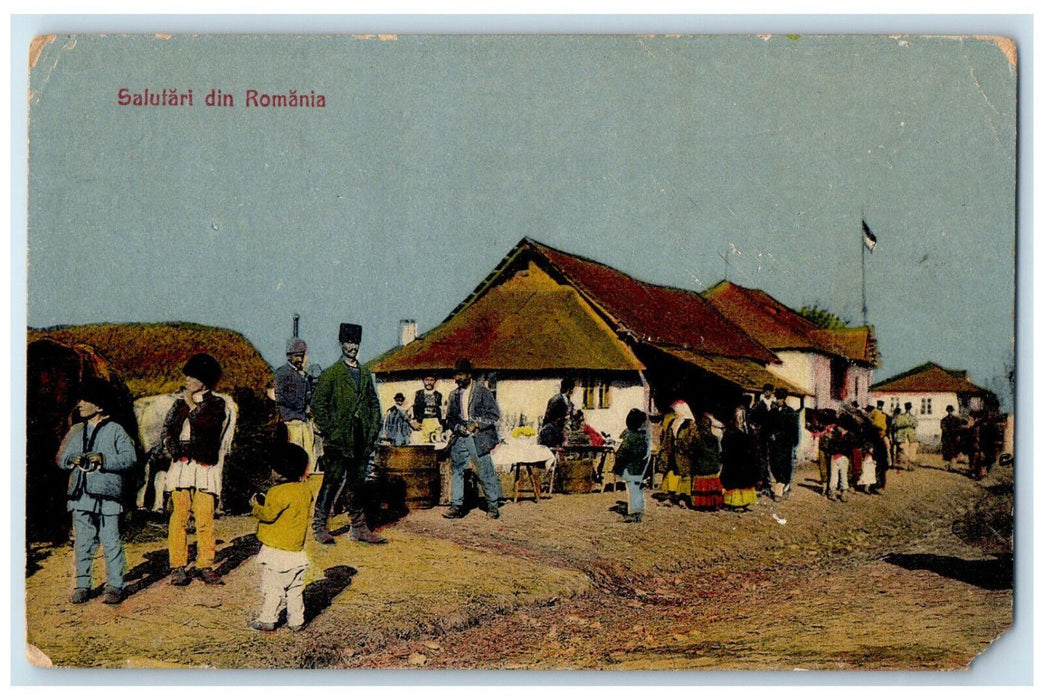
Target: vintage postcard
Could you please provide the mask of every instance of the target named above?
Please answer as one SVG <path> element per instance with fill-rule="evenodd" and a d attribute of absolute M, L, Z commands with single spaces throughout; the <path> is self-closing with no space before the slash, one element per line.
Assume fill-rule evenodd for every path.
<path fill-rule="evenodd" d="M 1020 47 L 1009 36 L 935 35 L 88 34 L 38 35 L 28 48 L 28 270 L 25 511 L 26 656 L 35 667 L 134 669 L 386 669 L 666 671 L 964 671 L 1012 626 L 1014 601 L 1016 125 Z"/>

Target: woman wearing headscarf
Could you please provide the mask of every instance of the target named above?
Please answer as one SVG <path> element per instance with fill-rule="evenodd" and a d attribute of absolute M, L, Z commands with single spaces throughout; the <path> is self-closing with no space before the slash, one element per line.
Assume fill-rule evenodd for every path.
<path fill-rule="evenodd" d="M 670 412 L 665 416 L 661 430 L 659 460 L 661 469 L 665 474 L 660 490 L 667 494 L 666 505 L 681 505 L 682 498 L 687 501 L 691 498 L 691 444 L 696 432 L 695 420 L 691 410 L 687 403 L 679 400 L 672 404 Z"/>

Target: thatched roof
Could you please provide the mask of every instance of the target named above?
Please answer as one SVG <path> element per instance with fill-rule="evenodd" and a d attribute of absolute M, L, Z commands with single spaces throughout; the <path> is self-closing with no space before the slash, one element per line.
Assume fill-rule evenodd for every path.
<path fill-rule="evenodd" d="M 188 323 L 131 323 L 119 324 L 103 323 L 77 326 L 65 326 L 46 329 L 28 329 L 27 342 L 48 338 L 70 345 L 88 346 L 104 357 L 123 380 L 134 398 L 177 391 L 182 382 L 181 370 L 188 358 L 199 352 L 211 353 L 222 365 L 223 375 L 217 387 L 218 391 L 244 387 L 262 394 L 271 381 L 272 369 L 253 345 L 240 333 L 226 329 Z"/>
<path fill-rule="evenodd" d="M 468 357 L 477 370 L 613 370 L 638 371 L 644 368 L 625 343 L 620 340 L 573 288 L 562 288 L 550 290 L 515 289 L 497 287 L 438 327 L 415 341 L 374 360 L 368 366 L 374 373 L 385 373 L 447 370 L 459 358 Z"/>

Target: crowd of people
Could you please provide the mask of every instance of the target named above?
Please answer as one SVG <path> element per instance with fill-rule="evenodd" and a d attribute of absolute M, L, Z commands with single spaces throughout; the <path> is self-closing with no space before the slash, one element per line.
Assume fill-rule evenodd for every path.
<path fill-rule="evenodd" d="M 464 506 L 464 473 L 474 463 L 486 501 L 486 516 L 498 520 L 503 494 L 490 454 L 499 443 L 500 408 L 491 390 L 475 378 L 470 360 L 460 359 L 454 365 L 454 388 L 445 403 L 429 375 L 408 408 L 401 392 L 383 415 L 372 377 L 357 360 L 362 328 L 347 322 L 338 329 L 341 359 L 314 378 L 306 373 L 307 343 L 295 337 L 287 345 L 287 363 L 274 372 L 279 429 L 270 457 L 273 487 L 249 499 L 260 543 L 262 609 L 250 626 L 263 632 L 275 629 L 279 609 L 286 607 L 288 627 L 297 631 L 305 624 L 302 594 L 308 533 L 323 546 L 336 542 L 328 524 L 337 502 L 346 502 L 352 541 L 383 545 L 385 538 L 371 530 L 364 514 L 363 483 L 380 438 L 394 445 L 407 445 L 418 430 L 427 441 L 445 441 L 451 465 L 449 507 L 443 516 L 455 520 L 469 515 Z M 795 452 L 800 433 L 798 412 L 787 403 L 787 389 L 765 385 L 760 397 L 743 397 L 723 423 L 707 411 L 697 417 L 685 401 L 674 401 L 660 423 L 658 449 L 654 454 L 650 417 L 638 407 L 630 410 L 616 445 L 613 472 L 628 488 L 626 522 L 641 523 L 646 508 L 644 490 L 661 474 L 658 496 L 663 505 L 700 510 L 748 510 L 763 494 L 775 500 L 788 499 L 793 484 Z M 229 406 L 213 390 L 223 372 L 215 357 L 201 352 L 182 367 L 183 385 L 164 421 L 162 447 L 172 461 L 165 482 L 169 514 L 167 542 L 171 585 L 188 586 L 195 578 L 207 585 L 223 584 L 215 567 L 214 517 L 221 484 L 221 453 L 229 423 Z M 75 583 L 71 601 L 79 605 L 90 600 L 92 562 L 99 546 L 105 551 L 104 603 L 119 604 L 124 598 L 123 572 L 125 565 L 120 530 L 124 477 L 139 459 L 132 438 L 109 415 L 116 399 L 113 386 L 102 380 L 87 380 L 80 385 L 74 422 L 55 457 L 59 467 L 70 472 L 66 504 L 74 525 Z M 849 405 L 838 411 L 808 411 L 807 427 L 818 442 L 820 480 L 824 496 L 844 502 L 850 489 L 883 494 L 889 467 L 913 469 L 917 464 L 916 419 L 910 405 L 888 417 L 879 401 L 876 408 Z M 958 453 L 968 454 L 971 474 L 980 479 L 998 457 L 1000 440 L 996 413 L 986 410 L 965 420 L 948 407 L 942 423 L 943 458 L 949 469 L 956 468 Z M 576 443 L 603 445 L 607 437 L 588 426 L 571 399 L 576 383 L 567 378 L 548 401 L 536 442 L 554 450 Z M 314 500 L 306 480 L 316 470 L 322 473 L 322 483 Z M 194 568 L 189 570 L 189 533 L 197 535 Z"/>
<path fill-rule="evenodd" d="M 717 436 L 714 426 L 715 418 L 709 413 L 703 413 L 697 420 L 687 402 L 675 401 L 661 423 L 657 470 L 663 474 L 660 490 L 664 497 L 663 504 L 701 510 L 718 510 L 724 507 L 745 512 L 757 501 L 759 492 L 777 500 L 788 499 L 792 488 L 795 451 L 799 436 L 798 412 L 787 404 L 787 389 L 766 385 L 755 403 L 747 396 L 736 406 Z"/>

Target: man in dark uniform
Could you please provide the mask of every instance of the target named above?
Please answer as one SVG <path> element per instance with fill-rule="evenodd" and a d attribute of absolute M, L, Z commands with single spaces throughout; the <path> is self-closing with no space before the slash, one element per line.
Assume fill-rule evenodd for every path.
<path fill-rule="evenodd" d="M 345 323 L 340 326 L 339 337 L 343 357 L 322 373 L 314 390 L 311 407 L 315 423 L 323 438 L 323 481 L 317 497 L 313 526 L 315 539 L 322 544 L 331 544 L 335 541 L 328 529 L 327 521 L 335 504 L 343 492 L 347 500 L 351 524 L 351 538 L 356 541 L 374 544 L 387 542 L 384 538 L 370 531 L 365 519 L 361 495 L 369 457 L 375 448 L 381 429 L 381 414 L 379 401 L 370 372 L 360 366 L 357 358 L 361 336 L 361 326 Z"/>

